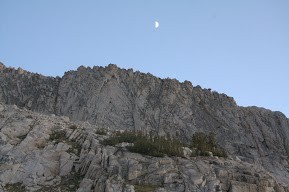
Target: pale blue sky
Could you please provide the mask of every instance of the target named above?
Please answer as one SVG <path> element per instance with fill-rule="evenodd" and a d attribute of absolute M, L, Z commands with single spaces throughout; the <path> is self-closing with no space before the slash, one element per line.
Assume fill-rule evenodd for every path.
<path fill-rule="evenodd" d="M 65 71 L 75 69 L 80 65 L 89 66 L 99 65 L 103 66 L 112 63 L 124 68 L 131 68 L 144 72 L 149 72 L 157 76 L 175 78 L 181 81 L 190 80 L 194 86 L 199 85 L 234 97 L 238 105 L 245 106 L 254 105 L 284 112 L 289 118 L 289 0 L 184 0 L 180 1 L 174 0 L 48 0 L 0 0 L 0 60 L 8 66 L 19 67 L 46 75 L 57 76 L 62 76 Z M 159 29 L 154 28 L 154 20 L 159 21 L 160 25 Z"/>

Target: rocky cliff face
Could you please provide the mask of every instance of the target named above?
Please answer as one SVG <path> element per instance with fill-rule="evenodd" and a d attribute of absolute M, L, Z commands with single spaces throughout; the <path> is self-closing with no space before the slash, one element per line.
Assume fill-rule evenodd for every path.
<path fill-rule="evenodd" d="M 131 192 L 146 191 L 169 192 L 181 191 L 190 192 L 194 191 L 199 192 L 223 191 L 238 192 L 250 191 L 271 192 L 275 191 L 282 192 L 289 191 L 288 185 L 280 183 L 272 174 L 259 164 L 245 162 L 237 157 L 231 158 L 205 157 L 166 157 L 162 158 L 146 156 L 129 152 L 124 145 L 112 146 L 104 146 L 99 143 L 109 135 L 97 135 L 99 128 L 86 122 L 71 122 L 68 117 L 38 114 L 27 110 L 22 110 L 14 106 L 0 104 L 0 146 L 0 191 L 47 191 L 108 192 Z"/>
<path fill-rule="evenodd" d="M 58 87 L 60 78 L 47 77 L 37 74 L 31 73 L 20 68 L 16 69 L 12 68 L 7 68 L 2 64 L 0 62 L 0 82 L 1 86 L 0 97 L 0 101 L 9 104 L 14 104 L 20 107 L 24 107 L 38 112 L 45 113 L 54 113 L 55 109 L 55 105 L 58 93 Z"/>
<path fill-rule="evenodd" d="M 253 166 L 262 167 L 271 175 L 274 180 L 285 185 L 289 183 L 288 165 L 289 143 L 289 120 L 281 113 L 255 107 L 238 107 L 232 97 L 205 89 L 198 86 L 194 87 L 190 82 L 181 83 L 173 79 L 161 79 L 148 74 L 121 69 L 112 64 L 107 67 L 98 67 L 90 68 L 80 67 L 75 71 L 66 72 L 62 78 L 47 77 L 37 74 L 30 73 L 21 69 L 8 68 L 1 64 L 0 69 L 0 102 L 7 104 L 14 104 L 19 107 L 46 114 L 65 115 L 74 121 L 78 120 L 112 130 L 141 130 L 147 133 L 151 131 L 159 135 L 169 134 L 187 143 L 194 132 L 199 131 L 208 133 L 212 131 L 216 133 L 218 143 L 224 148 L 233 159 L 237 158 Z"/>

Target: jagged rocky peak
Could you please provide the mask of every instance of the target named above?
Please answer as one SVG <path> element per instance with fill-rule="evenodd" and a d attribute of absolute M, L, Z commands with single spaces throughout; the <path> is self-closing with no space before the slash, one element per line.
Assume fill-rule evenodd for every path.
<path fill-rule="evenodd" d="M 37 73 L 33 73 L 23 69 L 20 67 L 17 68 L 17 69 L 13 67 L 7 67 L 2 63 L 0 61 L 0 69 L 1 73 L 10 74 L 8 75 L 15 76 L 28 76 L 30 77 L 32 75 L 38 76 L 42 76 L 42 75 Z"/>
<path fill-rule="evenodd" d="M 175 91 L 180 90 L 184 88 L 190 90 L 195 89 L 195 92 L 201 92 L 202 94 L 213 95 L 217 99 L 222 97 L 228 99 L 232 104 L 237 105 L 233 97 L 229 97 L 229 96 L 223 93 L 221 94 L 217 92 L 210 89 L 204 89 L 199 85 L 198 85 L 194 87 L 190 81 L 186 81 L 182 82 L 182 83 L 175 79 L 167 78 L 164 79 L 158 78 L 153 75 L 149 73 L 143 73 L 139 71 L 135 71 L 132 69 L 123 69 L 119 68 L 116 64 L 108 64 L 110 65 L 104 67 L 100 66 L 95 66 L 91 69 L 90 67 L 86 67 L 82 66 L 78 67 L 77 71 L 69 71 L 72 72 L 79 72 L 76 74 L 80 75 L 84 75 L 82 76 L 85 80 L 85 75 L 89 74 L 93 74 L 97 76 L 100 75 L 108 80 L 112 78 L 121 78 L 128 77 L 124 80 L 133 79 L 139 81 L 144 81 L 148 84 L 152 83 L 155 84 L 155 83 L 164 84 L 164 86 L 168 86 L 173 89 L 175 89 L 171 91 Z"/>
<path fill-rule="evenodd" d="M 0 63 L 0 70 L 4 70 L 2 69 L 6 68 L 4 64 L 1 62 Z"/>

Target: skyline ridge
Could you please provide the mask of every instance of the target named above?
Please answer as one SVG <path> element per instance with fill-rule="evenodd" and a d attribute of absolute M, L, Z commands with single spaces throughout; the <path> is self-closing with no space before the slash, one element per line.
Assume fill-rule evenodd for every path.
<path fill-rule="evenodd" d="M 3 65 L 5 69 L 6 68 L 9 68 L 17 70 L 21 70 L 24 71 L 20 73 L 22 73 L 26 72 L 29 73 L 43 75 L 41 76 L 48 77 L 56 78 L 58 77 L 62 78 L 66 75 L 64 74 L 71 71 L 74 72 L 76 72 L 81 68 L 83 67 L 87 69 L 92 69 L 100 67 L 103 68 L 108 68 L 112 66 L 117 68 L 121 70 L 131 70 L 135 73 L 136 72 L 138 72 L 142 74 L 151 75 L 155 78 L 177 80 L 177 82 L 182 84 L 186 82 L 189 82 L 192 86 L 193 87 L 199 87 L 204 90 L 206 90 L 210 92 L 215 92 L 218 94 L 223 94 L 231 98 L 235 101 L 237 106 L 242 107 L 248 107 L 248 108 L 252 107 L 256 107 L 262 109 L 268 110 L 272 112 L 280 112 L 285 116 L 288 118 L 289 118 L 289 116 L 284 113 L 283 111 L 273 110 L 269 108 L 267 108 L 263 106 L 252 105 L 250 106 L 243 106 L 239 104 L 238 103 L 235 99 L 234 96 L 229 95 L 226 93 L 220 92 L 216 90 L 213 89 L 215 88 L 208 88 L 204 87 L 201 85 L 195 85 L 189 80 L 187 80 L 181 81 L 175 78 L 168 77 L 162 78 L 148 72 L 147 73 L 137 70 L 136 70 L 133 68 L 124 68 L 120 67 L 116 64 L 110 63 L 106 65 L 102 66 L 100 65 L 88 66 L 80 65 L 77 69 L 73 69 L 63 72 L 65 73 L 61 76 L 50 76 L 42 73 L 32 72 L 28 70 L 24 69 L 19 66 L 19 67 L 8 66 L 4 64 L 4 63 L 0 61 L 0 65 Z M 2 66 L 0 69 L 1 70 L 3 70 Z"/>

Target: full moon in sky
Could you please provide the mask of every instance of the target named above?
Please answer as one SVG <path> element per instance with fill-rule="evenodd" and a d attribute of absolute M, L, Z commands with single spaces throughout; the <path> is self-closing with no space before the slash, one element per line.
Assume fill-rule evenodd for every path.
<path fill-rule="evenodd" d="M 157 21 L 155 21 L 155 28 L 158 28 L 159 26 L 159 22 Z"/>

